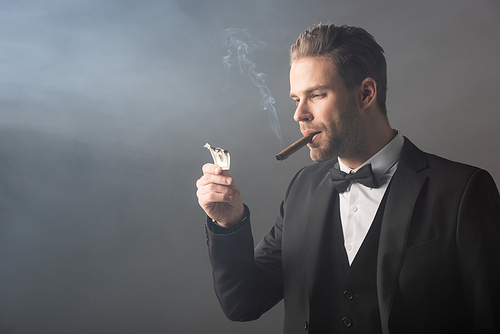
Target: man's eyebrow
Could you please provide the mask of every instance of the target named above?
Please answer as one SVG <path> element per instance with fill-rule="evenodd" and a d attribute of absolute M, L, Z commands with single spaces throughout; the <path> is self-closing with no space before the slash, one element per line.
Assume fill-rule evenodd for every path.
<path fill-rule="evenodd" d="M 304 91 L 305 94 L 309 94 L 314 91 L 328 88 L 328 85 L 317 85 L 313 86 Z M 290 96 L 291 98 L 298 97 L 295 94 L 291 93 L 290 92 Z"/>
<path fill-rule="evenodd" d="M 326 85 L 316 85 L 311 87 L 305 91 L 306 94 L 310 93 L 314 91 L 328 88 L 328 86 Z"/>

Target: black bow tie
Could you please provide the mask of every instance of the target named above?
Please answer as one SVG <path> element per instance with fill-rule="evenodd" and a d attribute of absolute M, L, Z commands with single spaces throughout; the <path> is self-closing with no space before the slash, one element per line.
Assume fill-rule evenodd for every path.
<path fill-rule="evenodd" d="M 348 187 L 351 181 L 355 181 L 365 186 L 372 188 L 379 188 L 379 185 L 371 168 L 371 164 L 367 164 L 360 169 L 354 173 L 346 173 L 338 169 L 338 164 L 330 170 L 330 177 L 332 180 L 336 189 L 340 193 L 344 192 Z"/>

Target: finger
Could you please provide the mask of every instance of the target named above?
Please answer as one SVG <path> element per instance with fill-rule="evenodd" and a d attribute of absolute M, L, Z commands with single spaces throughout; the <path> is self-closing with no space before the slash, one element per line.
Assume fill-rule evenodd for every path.
<path fill-rule="evenodd" d="M 204 174 L 196 183 L 198 188 L 212 183 L 221 185 L 230 186 L 235 186 L 233 182 L 233 178 L 229 176 L 223 175 L 208 174 Z"/>
<path fill-rule="evenodd" d="M 200 205 L 200 206 L 204 208 L 209 206 L 214 203 L 228 203 L 233 201 L 236 197 L 234 194 L 227 193 L 211 192 L 207 192 L 205 193 L 201 191 L 197 192 L 198 201 Z"/>
<path fill-rule="evenodd" d="M 207 173 L 211 174 L 215 174 L 217 175 L 221 173 L 222 171 L 221 167 L 215 164 L 208 163 L 204 165 L 203 164 L 202 170 L 204 174 L 208 174 Z"/>
<path fill-rule="evenodd" d="M 239 196 L 240 194 L 239 190 L 235 187 L 221 185 L 213 183 L 209 183 L 209 184 L 202 186 L 198 187 L 197 193 L 201 194 L 216 193 L 222 194 L 226 194 L 232 196 Z"/>

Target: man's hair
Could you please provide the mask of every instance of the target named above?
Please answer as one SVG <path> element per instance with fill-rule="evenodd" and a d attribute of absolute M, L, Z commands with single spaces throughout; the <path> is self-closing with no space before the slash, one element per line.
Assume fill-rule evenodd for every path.
<path fill-rule="evenodd" d="M 377 103 L 384 116 L 387 117 L 386 101 L 387 81 L 387 67 L 383 48 L 375 41 L 374 37 L 362 28 L 344 25 L 338 26 L 331 24 L 325 25 L 321 24 L 313 28 L 303 32 L 291 47 L 290 51 L 291 63 L 305 57 L 322 57 L 330 61 L 335 65 L 337 72 L 344 82 L 349 91 L 360 85 L 365 78 L 370 77 L 376 81 L 377 85 Z"/>

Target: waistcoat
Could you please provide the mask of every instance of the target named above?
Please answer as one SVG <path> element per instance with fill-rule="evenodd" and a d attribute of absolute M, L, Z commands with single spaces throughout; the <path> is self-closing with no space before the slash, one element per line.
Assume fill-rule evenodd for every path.
<path fill-rule="evenodd" d="M 345 248 L 341 222 L 338 195 L 329 208 L 330 221 L 326 222 L 321 242 L 321 252 L 316 265 L 317 270 L 316 277 L 310 298 L 310 314 L 309 333 L 315 334 L 336 333 L 377 334 L 382 332 L 377 295 L 376 280 L 377 258 L 380 230 L 388 189 L 383 198 L 370 228 L 353 262 L 350 266 Z"/>

